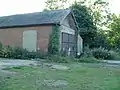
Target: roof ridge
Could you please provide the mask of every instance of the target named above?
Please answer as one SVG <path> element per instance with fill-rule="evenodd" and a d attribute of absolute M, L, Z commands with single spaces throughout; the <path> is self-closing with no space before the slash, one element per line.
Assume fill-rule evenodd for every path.
<path fill-rule="evenodd" d="M 49 24 L 60 24 L 61 20 L 63 20 L 69 13 L 70 15 L 71 10 L 69 9 L 61 9 L 57 10 L 47 11 L 40 12 L 28 13 L 22 14 L 18 14 L 7 16 L 0 17 L 0 27 L 6 27 L 21 26 L 34 25 Z"/>
<path fill-rule="evenodd" d="M 0 18 L 3 17 L 9 17 L 14 16 L 25 15 L 33 14 L 37 13 L 35 14 L 40 13 L 46 13 L 47 11 L 47 13 L 51 12 L 62 11 L 68 10 L 71 11 L 71 9 L 67 8 L 69 9 L 63 9 L 53 10 L 49 10 L 38 12 L 34 12 L 26 13 L 16 14 L 5 16 L 0 16 Z"/>

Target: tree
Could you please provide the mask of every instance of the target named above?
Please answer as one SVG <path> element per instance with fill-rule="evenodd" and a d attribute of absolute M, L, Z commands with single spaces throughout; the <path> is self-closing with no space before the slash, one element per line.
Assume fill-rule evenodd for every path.
<path fill-rule="evenodd" d="M 84 46 L 87 46 L 85 45 L 92 47 L 96 45 L 93 45 L 95 41 L 96 41 L 98 40 L 94 40 L 98 38 L 98 35 L 101 35 L 101 38 L 105 38 L 104 35 L 103 33 L 103 35 L 98 33 L 98 29 L 99 30 L 103 29 L 101 27 L 105 26 L 106 24 L 109 20 L 107 19 L 109 15 L 109 9 L 107 8 L 108 4 L 109 3 L 102 1 L 104 0 L 80 0 L 79 2 L 75 2 L 69 7 L 72 8 L 75 18 L 79 28 L 79 33 L 82 37 L 84 42 Z M 68 4 L 68 0 L 47 0 L 46 5 L 47 8 L 45 9 L 50 10 L 63 9 L 67 7 L 66 4 L 67 2 Z M 99 43 L 99 45 L 103 46 L 105 45 L 100 45 L 103 43 Z M 72 0 L 75 1 L 77 0 Z M 105 40 L 107 40 L 106 38 Z"/>
<path fill-rule="evenodd" d="M 64 9 L 65 8 L 65 4 L 66 4 L 68 0 L 47 0 L 46 2 L 46 6 L 45 10 L 51 10 Z"/>
<path fill-rule="evenodd" d="M 79 33 L 83 39 L 84 43 L 84 47 L 86 45 L 91 46 L 91 42 L 94 42 L 94 38 L 96 35 L 97 31 L 97 27 L 94 25 L 93 18 L 91 15 L 91 13 L 89 9 L 89 7 L 88 9 L 85 5 L 81 5 L 81 3 L 76 3 L 76 2 L 72 5 L 71 9 L 72 8 L 75 18 L 79 28 Z"/>
<path fill-rule="evenodd" d="M 103 32 L 103 30 L 98 30 L 101 32 L 97 32 L 97 34 L 95 38 L 93 43 L 93 47 L 96 48 L 102 47 L 106 49 L 111 49 L 111 46 L 109 41 L 107 37 L 108 36 L 107 33 Z"/>
<path fill-rule="evenodd" d="M 106 27 L 108 22 L 111 20 L 110 17 L 111 14 L 109 10 L 108 5 L 110 3 L 103 1 L 105 0 L 94 0 L 96 1 L 89 0 L 85 0 L 82 2 L 75 2 L 72 7 L 73 9 L 74 14 L 80 30 L 80 35 L 82 36 L 84 43 L 85 46 L 86 44 L 91 47 L 95 47 L 97 45 L 94 44 L 97 44 L 99 46 L 105 47 L 105 46 L 109 47 L 110 46 L 106 44 L 109 44 L 106 36 L 105 35 L 104 31 L 104 27 Z M 104 42 L 105 43 L 101 43 L 100 40 L 101 38 Z M 101 33 L 102 32 L 104 33 Z"/>
<path fill-rule="evenodd" d="M 110 30 L 108 34 L 109 34 L 109 41 L 110 41 L 112 46 L 115 48 L 116 48 L 120 49 L 120 15 L 116 16 L 114 13 L 112 16 L 112 20 L 108 27 Z"/>

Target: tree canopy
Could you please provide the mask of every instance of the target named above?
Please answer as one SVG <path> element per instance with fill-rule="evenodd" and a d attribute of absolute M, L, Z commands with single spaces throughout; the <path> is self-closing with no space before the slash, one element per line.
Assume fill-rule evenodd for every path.
<path fill-rule="evenodd" d="M 112 16 L 111 23 L 108 25 L 109 31 L 108 35 L 109 33 L 109 38 L 108 36 L 110 43 L 111 41 L 111 45 L 115 48 L 119 48 L 120 50 L 120 15 L 116 16 L 118 15 L 113 14 Z"/>
<path fill-rule="evenodd" d="M 66 4 L 68 0 L 47 0 L 46 2 L 46 6 L 45 10 L 51 10 L 64 9 L 65 8 L 65 4 Z"/>
<path fill-rule="evenodd" d="M 95 34 L 96 36 L 97 28 L 94 24 L 93 20 L 93 16 L 92 16 L 90 11 L 85 5 L 81 5 L 81 3 L 77 3 L 75 2 L 71 7 L 72 9 L 76 20 L 79 28 L 79 33 L 83 39 L 84 43 L 84 45 L 91 45 L 94 40 Z"/>
<path fill-rule="evenodd" d="M 70 8 L 72 9 L 76 20 L 79 28 L 79 33 L 83 39 L 84 43 L 84 46 L 95 47 L 101 46 L 104 47 L 109 46 L 109 43 L 110 42 L 115 45 L 114 43 L 119 43 L 115 41 L 118 38 L 119 34 L 115 30 L 117 30 L 119 29 L 117 25 L 114 23 L 119 23 L 115 18 L 117 17 L 113 16 L 112 16 L 110 11 L 108 7 L 108 5 L 109 3 L 104 0 L 79 0 L 78 2 L 75 0 L 72 4 L 72 5 L 67 6 L 68 0 L 47 0 L 46 5 L 46 9 L 49 10 L 54 10 L 61 9 Z M 105 33 L 107 31 L 104 31 L 104 27 L 106 27 L 109 26 L 108 28 L 112 31 L 109 32 L 109 35 Z M 111 38 L 110 34 L 114 34 L 115 37 L 112 37 Z M 115 36 L 116 32 L 118 35 L 116 36 Z M 101 40 L 104 41 L 102 44 Z M 107 24 L 110 23 L 111 21 L 111 24 Z M 112 29 L 116 29 L 114 30 Z M 107 41 L 109 40 L 109 42 Z"/>

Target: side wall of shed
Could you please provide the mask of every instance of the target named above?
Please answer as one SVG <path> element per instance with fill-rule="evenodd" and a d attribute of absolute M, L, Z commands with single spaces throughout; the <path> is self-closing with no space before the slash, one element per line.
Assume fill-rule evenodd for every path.
<path fill-rule="evenodd" d="M 69 44 L 67 45 L 66 43 L 66 49 L 67 48 L 73 51 L 71 45 L 72 47 L 72 42 L 71 44 L 72 40 L 71 42 L 72 37 L 69 36 L 74 36 L 74 47 L 73 45 L 74 49 L 75 47 L 74 52 L 79 55 L 80 54 L 81 54 L 83 48 L 82 47 L 83 41 L 80 35 L 78 35 L 78 33 L 76 25 L 72 15 L 70 13 L 63 21 L 61 24 L 61 35 L 60 39 L 61 43 L 61 50 L 64 50 L 64 47 L 63 47 L 65 44 L 63 45 L 62 45 L 64 41 L 62 41 L 62 36 L 63 32 L 65 35 L 65 33 L 70 35 L 67 37 L 70 37 L 70 40 L 68 40 Z M 66 39 L 67 41 L 67 38 Z"/>
<path fill-rule="evenodd" d="M 4 44 L 5 45 L 9 45 L 15 47 L 15 46 L 22 47 L 23 47 L 23 32 L 29 30 L 36 30 L 37 32 L 37 44 L 36 45 L 37 49 L 39 49 L 43 51 L 47 51 L 48 50 L 49 36 L 52 32 L 53 25 L 52 27 L 52 25 L 47 25 L 45 26 L 39 26 L 25 27 L 10 28 L 8 28 L 0 29 L 0 42 Z"/>

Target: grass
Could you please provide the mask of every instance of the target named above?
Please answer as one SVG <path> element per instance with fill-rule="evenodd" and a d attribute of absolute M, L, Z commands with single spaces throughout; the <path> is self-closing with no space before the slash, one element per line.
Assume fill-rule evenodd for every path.
<path fill-rule="evenodd" d="M 120 69 L 118 68 L 95 68 L 79 67 L 81 68 L 70 66 L 69 64 L 69 66 L 71 69 L 67 71 L 53 70 L 52 70 L 47 67 L 21 67 L 7 68 L 7 70 L 18 72 L 20 73 L 15 76 L 10 77 L 12 78 L 6 79 L 6 82 L 4 83 L 4 87 L 1 89 L 0 90 L 120 90 Z M 46 87 L 42 84 L 44 80 L 64 80 L 68 82 L 69 83 L 67 87 L 59 88 L 60 87 L 52 88 Z"/>

